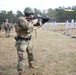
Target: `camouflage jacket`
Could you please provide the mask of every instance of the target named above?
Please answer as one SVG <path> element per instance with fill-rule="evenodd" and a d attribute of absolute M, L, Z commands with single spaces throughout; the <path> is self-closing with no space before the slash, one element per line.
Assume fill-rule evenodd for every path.
<path fill-rule="evenodd" d="M 32 21 L 28 22 L 25 17 L 19 17 L 16 21 L 15 30 L 17 34 L 17 36 L 25 37 L 26 38 L 30 36 L 33 31 L 33 25 Z"/>

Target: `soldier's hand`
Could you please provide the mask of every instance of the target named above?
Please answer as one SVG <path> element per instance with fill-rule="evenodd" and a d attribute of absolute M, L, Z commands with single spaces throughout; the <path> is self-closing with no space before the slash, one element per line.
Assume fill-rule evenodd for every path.
<path fill-rule="evenodd" d="M 33 24 L 37 24 L 38 23 L 38 19 L 34 19 L 36 20 L 33 20 Z"/>

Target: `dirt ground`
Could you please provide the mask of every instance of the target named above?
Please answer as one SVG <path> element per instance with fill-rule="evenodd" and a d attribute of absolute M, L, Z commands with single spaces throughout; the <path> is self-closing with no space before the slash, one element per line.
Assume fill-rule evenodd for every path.
<path fill-rule="evenodd" d="M 46 30 L 42 30 L 41 28 L 37 30 L 37 36 L 35 39 L 35 33 L 33 33 L 33 41 L 32 39 L 34 46 L 34 51 L 33 49 L 35 60 L 34 64 L 38 66 L 38 69 L 32 69 L 28 68 L 28 64 L 27 55 L 26 53 L 26 63 L 24 75 L 76 75 L 76 39 L 74 38 L 69 37 L 71 36 L 67 36 L 63 35 L 63 31 L 58 31 L 58 29 L 56 32 L 52 32 L 49 30 L 50 31 Z M 17 72 L 16 68 L 17 66 L 17 54 L 15 46 L 15 41 L 14 36 L 15 38 L 16 34 L 14 30 L 10 32 L 12 33 L 11 34 L 10 38 L 6 38 L 5 35 L 5 33 L 3 32 L 1 33 L 0 40 L 0 71 L 1 75 L 18 75 Z M 61 30 L 61 28 L 59 29 Z"/>

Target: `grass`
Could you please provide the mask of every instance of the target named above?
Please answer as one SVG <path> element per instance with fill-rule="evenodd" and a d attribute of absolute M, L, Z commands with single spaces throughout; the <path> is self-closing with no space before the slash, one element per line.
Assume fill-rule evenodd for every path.
<path fill-rule="evenodd" d="M 57 32 L 52 32 L 49 30 L 42 30 L 41 28 L 37 30 L 37 38 L 35 38 L 35 34 L 33 32 L 33 40 L 32 40 L 34 45 L 34 49 L 35 63 L 39 68 L 38 69 L 38 74 L 40 71 L 41 75 L 76 75 L 76 39 L 74 38 L 69 37 L 71 36 L 66 36 L 62 34 L 64 31 L 64 29 L 61 25 L 59 28 L 59 25 L 56 31 Z M 11 37 L 9 38 L 5 38 L 4 32 L 1 36 L 0 41 L 0 71 L 2 74 L 3 75 L 17 75 L 16 67 L 17 65 L 17 57 L 15 45 L 15 41 L 14 39 L 15 35 L 16 35 L 14 31 L 11 32 Z M 26 69 L 24 69 L 28 72 L 29 72 L 28 65 L 27 58 L 27 54 L 26 56 Z M 76 34 L 75 32 L 75 28 L 73 31 L 73 34 Z M 31 73 L 28 75 L 32 75 Z M 27 75 L 26 73 L 25 75 Z"/>

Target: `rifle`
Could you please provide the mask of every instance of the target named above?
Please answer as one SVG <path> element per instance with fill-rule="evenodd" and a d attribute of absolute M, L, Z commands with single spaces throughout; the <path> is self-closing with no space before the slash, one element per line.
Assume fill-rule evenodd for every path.
<path fill-rule="evenodd" d="M 25 18 L 29 21 L 34 20 L 34 19 L 38 19 L 38 23 L 33 26 L 41 26 L 45 23 L 49 21 L 49 17 L 35 17 L 33 18 Z"/>
<path fill-rule="evenodd" d="M 38 27 L 37 28 L 37 29 L 35 29 L 35 39 L 37 36 L 37 31 L 36 30 L 38 29 L 46 23 L 47 22 L 50 20 L 49 17 L 36 17 L 32 18 L 27 18 L 26 17 L 27 21 L 35 20 L 33 19 L 38 19 L 38 23 L 37 23 L 33 26 L 40 26 Z"/>

